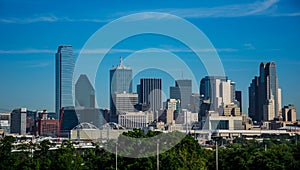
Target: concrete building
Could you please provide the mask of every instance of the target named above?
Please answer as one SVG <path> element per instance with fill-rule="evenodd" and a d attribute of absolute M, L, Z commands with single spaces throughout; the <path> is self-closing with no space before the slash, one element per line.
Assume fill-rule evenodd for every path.
<path fill-rule="evenodd" d="M 141 128 L 146 127 L 147 127 L 148 124 L 154 120 L 154 116 L 153 112 L 126 112 L 122 114 L 118 114 L 119 124 L 127 129 Z"/>
<path fill-rule="evenodd" d="M 209 116 L 205 117 L 203 121 L 205 122 L 203 129 L 206 130 L 243 130 L 244 128 L 243 121 L 243 117 L 241 116 L 221 116 L 217 113 L 216 112 L 210 111 Z"/>
<path fill-rule="evenodd" d="M 136 105 L 138 104 L 138 94 L 119 93 L 118 93 L 114 93 L 112 99 L 114 104 L 113 105 L 111 112 L 118 114 L 116 115 L 126 112 L 132 112 L 136 111 L 135 106 Z"/>
<path fill-rule="evenodd" d="M 10 129 L 10 133 L 22 135 L 25 135 L 26 133 L 26 123 L 27 109 L 25 108 L 21 108 L 17 109 L 14 109 L 11 113 L 11 118 Z"/>
<path fill-rule="evenodd" d="M 296 122 L 296 114 L 297 116 L 296 111 L 296 107 L 293 105 L 287 105 L 289 106 L 284 106 L 282 109 L 282 116 L 284 121 Z"/>
<path fill-rule="evenodd" d="M 227 116 L 241 116 L 240 108 L 239 108 L 237 104 L 229 104 L 225 106 L 224 109 L 224 114 L 222 115 Z"/>

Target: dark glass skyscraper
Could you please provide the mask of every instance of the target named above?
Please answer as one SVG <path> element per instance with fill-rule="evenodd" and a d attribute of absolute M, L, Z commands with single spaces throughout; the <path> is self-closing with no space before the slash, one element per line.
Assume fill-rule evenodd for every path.
<path fill-rule="evenodd" d="M 140 80 L 140 84 L 138 88 L 139 89 L 138 93 L 139 97 L 139 103 L 141 104 L 150 106 L 150 110 L 154 112 L 155 113 L 161 109 L 162 107 L 162 81 L 161 79 L 153 78 L 145 78 Z"/>
<path fill-rule="evenodd" d="M 265 121 L 272 120 L 274 117 L 279 116 L 279 112 L 280 108 L 279 109 L 278 83 L 278 79 L 276 73 L 276 66 L 274 62 L 270 62 L 266 63 L 261 63 L 260 66 L 260 76 L 253 79 L 251 85 L 250 83 L 249 92 L 249 116 L 254 120 L 259 122 L 261 121 Z"/>
<path fill-rule="evenodd" d="M 132 93 L 132 69 L 129 67 L 124 66 L 122 62 L 122 58 L 120 58 L 120 62 L 118 66 L 114 67 L 110 70 L 110 99 L 111 121 L 116 122 L 117 122 L 117 115 L 114 102 L 112 97 L 113 97 L 114 94 L 121 93 Z"/>
<path fill-rule="evenodd" d="M 190 103 L 190 99 L 192 95 L 192 81 L 190 80 L 176 80 L 175 83 L 175 87 L 170 87 L 170 98 L 173 99 L 179 99 L 181 102 L 181 108 L 186 109 L 188 108 Z"/>
<path fill-rule="evenodd" d="M 59 46 L 56 55 L 56 87 L 55 85 L 56 91 L 55 110 L 58 118 L 62 107 L 70 106 L 74 106 L 74 101 L 72 93 L 73 83 L 73 76 L 74 66 L 75 60 L 72 48 L 72 46 Z"/>

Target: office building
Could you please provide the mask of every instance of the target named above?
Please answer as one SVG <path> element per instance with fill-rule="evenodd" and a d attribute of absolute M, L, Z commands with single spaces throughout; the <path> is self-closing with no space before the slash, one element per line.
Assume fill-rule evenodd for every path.
<path fill-rule="evenodd" d="M 232 94 L 231 90 L 233 87 L 231 81 L 226 78 L 228 77 L 220 76 L 207 76 L 201 80 L 200 85 L 200 95 L 202 96 L 202 100 L 209 100 L 210 106 L 210 110 L 217 111 L 221 114 L 223 114 L 223 110 L 224 106 L 233 102 L 232 99 Z"/>
<path fill-rule="evenodd" d="M 297 116 L 296 111 L 296 107 L 293 105 L 287 105 L 289 106 L 284 106 L 282 109 L 282 116 L 284 121 L 296 122 L 296 114 Z"/>
<path fill-rule="evenodd" d="M 190 98 L 192 95 L 192 81 L 190 80 L 177 80 L 175 81 L 175 85 L 174 87 L 170 87 L 170 98 L 180 100 L 181 102 L 181 108 L 187 109 L 189 107 L 190 103 Z"/>
<path fill-rule="evenodd" d="M 125 93 L 114 93 L 113 96 L 113 104 L 114 102 L 111 112 L 118 114 L 120 114 L 124 112 L 132 112 L 136 111 L 135 106 L 136 105 L 138 104 L 138 94 L 132 94 L 134 93 L 129 94 Z"/>
<path fill-rule="evenodd" d="M 95 91 L 93 86 L 89 80 L 87 76 L 87 75 L 82 74 L 78 79 L 75 85 L 75 106 L 90 107 L 95 107 Z"/>
<path fill-rule="evenodd" d="M 149 105 L 150 107 L 149 111 L 150 110 L 153 111 L 155 113 L 162 109 L 162 104 L 162 81 L 161 79 L 153 78 L 144 78 L 140 80 L 140 84 L 137 89 L 138 89 L 139 101 L 140 104 Z"/>
<path fill-rule="evenodd" d="M 110 116 L 110 121 L 115 122 L 117 122 L 117 117 L 118 119 L 117 113 L 115 108 L 116 108 L 115 104 L 113 100 L 113 97 L 115 93 L 125 93 L 129 94 L 132 93 L 132 69 L 129 67 L 124 66 L 122 62 L 122 58 L 120 56 L 120 62 L 117 66 L 112 68 L 110 71 L 110 112 L 111 112 Z"/>
<path fill-rule="evenodd" d="M 57 116 L 58 118 L 62 107 L 73 106 L 74 106 L 74 101 L 72 93 L 73 83 L 73 79 L 74 65 L 75 61 L 72 46 L 59 46 L 56 55 L 56 79 L 55 88 L 56 92 L 55 94 L 56 98 L 55 103 L 55 109 Z"/>
<path fill-rule="evenodd" d="M 240 112 L 242 112 L 242 91 L 235 91 L 235 99 L 236 103 L 240 109 Z"/>
<path fill-rule="evenodd" d="M 194 93 L 190 98 L 190 104 L 189 109 L 190 111 L 195 113 L 199 113 L 200 109 L 200 94 L 196 93 Z"/>
<path fill-rule="evenodd" d="M 14 109 L 11 113 L 11 120 L 10 129 L 10 133 L 22 135 L 25 135 L 26 133 L 26 121 L 27 109 L 25 108 L 21 108 L 17 109 Z"/>
<path fill-rule="evenodd" d="M 279 106 L 281 105 L 281 92 L 280 88 L 278 91 L 278 79 L 276 73 L 276 63 L 272 62 L 265 63 L 264 62 L 260 64 L 260 73 L 259 77 L 255 77 L 250 85 L 249 90 L 249 115 L 253 120 L 258 122 L 271 120 L 279 116 L 280 112 Z"/>
<path fill-rule="evenodd" d="M 127 129 L 141 128 L 146 127 L 147 127 L 149 123 L 153 122 L 154 118 L 154 116 L 153 112 L 126 112 L 118 115 L 119 123 L 119 124 Z"/>
<path fill-rule="evenodd" d="M 263 119 L 262 118 L 260 115 L 259 108 L 259 102 L 257 101 L 260 101 L 259 96 L 259 77 L 257 76 L 255 76 L 250 85 L 248 89 L 249 97 L 249 104 L 248 113 L 249 117 L 251 117 L 253 121 L 258 122 Z"/>

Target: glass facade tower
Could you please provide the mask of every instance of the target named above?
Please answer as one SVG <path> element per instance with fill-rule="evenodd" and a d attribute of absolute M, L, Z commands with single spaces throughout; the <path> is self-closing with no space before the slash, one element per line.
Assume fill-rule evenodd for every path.
<path fill-rule="evenodd" d="M 129 67 L 124 66 L 122 62 L 122 58 L 120 56 L 120 62 L 118 66 L 114 67 L 110 70 L 110 105 L 111 115 L 110 120 L 113 122 L 117 122 L 117 114 L 115 104 L 113 100 L 113 98 L 114 94 L 123 93 L 128 93 L 126 94 L 132 93 L 132 69 Z"/>
<path fill-rule="evenodd" d="M 61 108 L 63 107 L 70 106 L 74 106 L 74 101 L 72 93 L 73 83 L 73 75 L 75 60 L 72 48 L 72 46 L 67 46 L 63 45 L 65 46 L 59 46 L 56 55 L 56 83 L 55 87 L 56 91 L 55 96 L 56 94 L 55 106 L 55 110 L 58 117 L 59 118 Z"/>

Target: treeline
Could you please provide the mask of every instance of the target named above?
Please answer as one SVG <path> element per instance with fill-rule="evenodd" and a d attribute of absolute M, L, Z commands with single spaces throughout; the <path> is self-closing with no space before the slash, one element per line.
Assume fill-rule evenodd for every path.
<path fill-rule="evenodd" d="M 139 139 L 140 138 L 145 139 L 151 137 L 154 142 L 145 141 L 125 141 L 128 139 L 118 139 L 118 144 L 113 141 L 106 144 L 108 149 L 112 149 L 118 146 L 118 158 L 117 156 L 118 169 L 146 169 L 153 170 L 157 168 L 157 158 L 155 154 L 158 146 L 161 151 L 170 147 L 170 143 L 175 146 L 163 153 L 159 154 L 159 163 L 160 169 L 168 170 L 181 169 L 215 169 L 216 160 L 215 155 L 215 150 L 203 149 L 192 136 L 183 136 L 179 132 L 162 135 L 158 132 L 149 131 L 146 135 L 140 130 L 135 130 L 123 134 L 126 136 Z M 100 144 L 95 144 L 97 148 L 87 149 L 75 149 L 72 143 L 65 140 L 57 150 L 50 150 L 55 145 L 46 140 L 41 142 L 39 145 L 31 143 L 17 146 L 18 152 L 13 152 L 15 139 L 8 136 L 0 140 L 0 169 L 4 169 L 8 170 L 13 169 L 36 169 L 77 170 L 86 169 L 90 170 L 95 169 L 103 170 L 108 169 L 115 169 L 116 161 L 116 155 L 112 152 L 107 151 L 107 149 L 102 148 Z M 300 146 L 295 144 L 295 141 L 277 140 L 275 139 L 258 142 L 254 140 L 245 140 L 240 138 L 235 140 L 233 144 L 227 144 L 219 147 L 219 169 L 237 170 L 242 169 L 248 170 L 253 169 L 257 170 L 262 169 L 267 170 L 300 169 Z M 136 157 L 143 157 L 148 146 L 153 152 L 152 156 L 143 158 L 130 158 L 122 156 L 127 154 L 134 153 Z M 129 149 L 123 149 L 125 144 Z M 160 138 L 154 138 L 159 134 Z M 159 140 L 159 146 L 155 142 Z M 180 138 L 179 144 L 175 144 Z"/>

